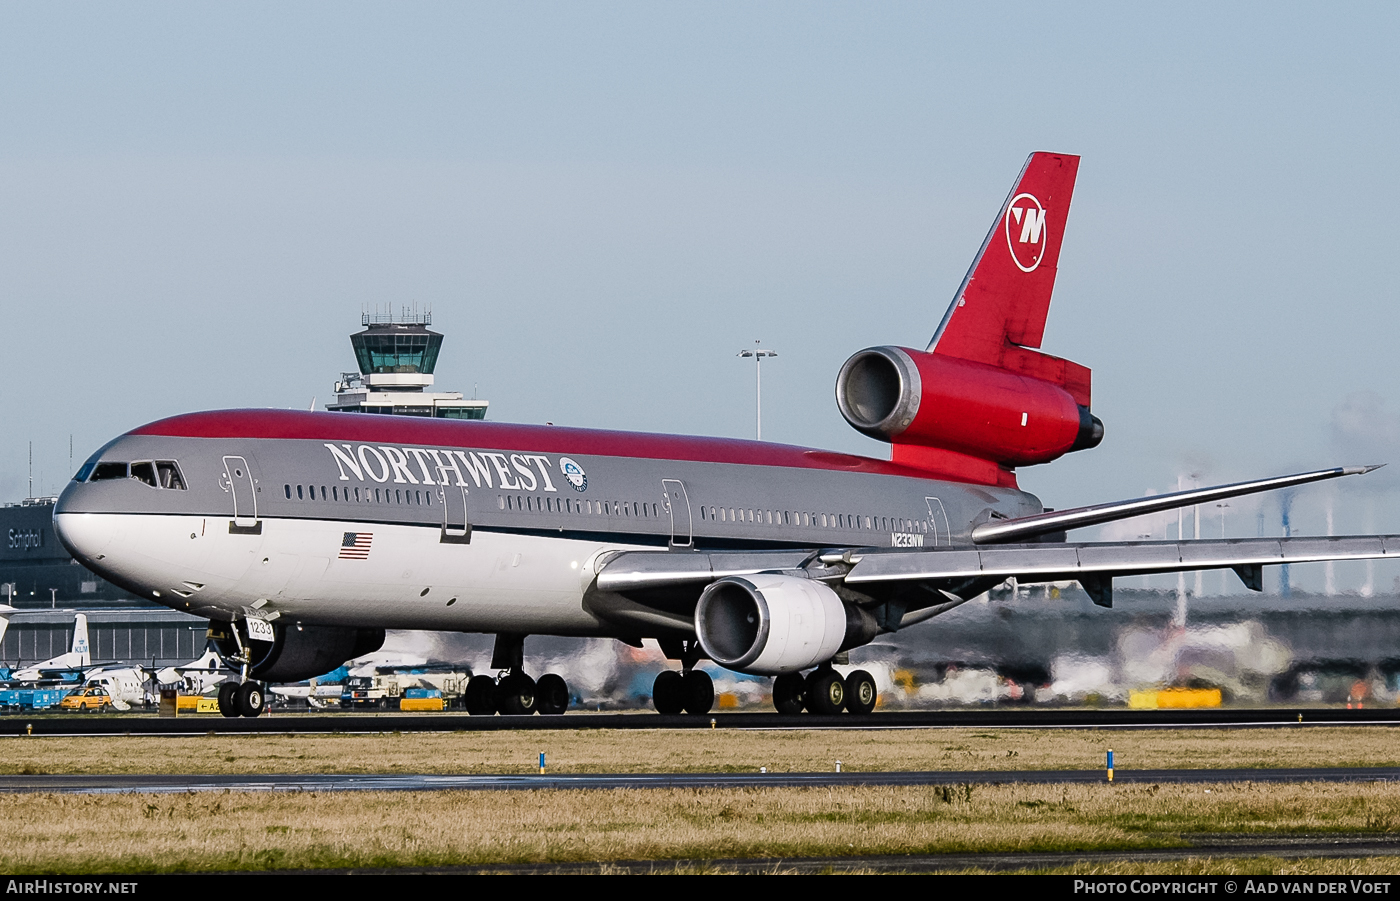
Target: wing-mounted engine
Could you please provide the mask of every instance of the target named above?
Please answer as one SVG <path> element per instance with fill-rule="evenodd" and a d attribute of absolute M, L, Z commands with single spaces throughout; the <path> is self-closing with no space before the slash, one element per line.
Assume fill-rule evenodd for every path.
<path fill-rule="evenodd" d="M 774 675 L 802 670 L 829 661 L 840 651 L 867 643 L 879 632 L 874 615 L 842 600 L 833 590 L 820 581 L 779 574 L 757 574 L 722 578 L 705 587 L 695 611 L 695 631 L 706 654 L 723 667 L 751 674 Z"/>
<path fill-rule="evenodd" d="M 893 444 L 892 461 L 949 477 L 989 484 L 1009 484 L 1011 467 L 1049 462 L 1069 452 L 1096 446 L 1104 436 L 1102 422 L 1088 411 L 1089 370 L 1064 360 L 1020 349 L 1029 369 L 1035 368 L 1060 378 L 1058 382 L 1011 369 L 907 348 L 889 346 L 864 349 L 851 357 L 841 369 L 836 386 L 837 404 L 846 420 L 861 433 Z"/>

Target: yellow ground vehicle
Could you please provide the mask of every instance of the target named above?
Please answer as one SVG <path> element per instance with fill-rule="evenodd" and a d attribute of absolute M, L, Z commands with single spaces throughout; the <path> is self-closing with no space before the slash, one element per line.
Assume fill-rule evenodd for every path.
<path fill-rule="evenodd" d="M 96 686 L 91 686 L 76 690 L 63 698 L 59 705 L 61 709 L 87 712 L 95 710 L 99 711 L 112 708 L 112 700 L 104 688 Z"/>

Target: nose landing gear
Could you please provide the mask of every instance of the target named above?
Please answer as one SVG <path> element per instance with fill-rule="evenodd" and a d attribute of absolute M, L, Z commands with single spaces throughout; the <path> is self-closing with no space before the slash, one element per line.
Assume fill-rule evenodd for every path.
<path fill-rule="evenodd" d="M 221 715 L 229 718 L 240 717 L 259 717 L 265 709 L 266 696 L 263 684 L 254 681 L 242 682 L 226 681 L 220 684 L 218 692 L 218 704 Z"/>

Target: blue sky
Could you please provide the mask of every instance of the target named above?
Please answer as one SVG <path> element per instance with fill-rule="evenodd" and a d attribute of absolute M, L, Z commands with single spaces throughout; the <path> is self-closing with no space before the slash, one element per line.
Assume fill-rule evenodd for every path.
<path fill-rule="evenodd" d="M 37 490 L 55 491 L 67 476 L 69 434 L 79 460 L 113 435 L 157 417 L 204 407 L 324 405 L 337 372 L 354 366 L 347 339 L 364 306 L 430 305 L 445 341 L 438 386 L 491 398 L 493 419 L 741 436 L 752 434 L 752 370 L 733 355 L 758 337 L 781 353 L 764 371 L 766 439 L 875 454 L 885 451 L 843 423 L 831 395 L 839 364 L 862 346 L 926 342 L 1027 153 L 1039 149 L 1083 155 L 1044 349 L 1090 366 L 1107 437 L 1100 449 L 1021 472 L 1022 485 L 1058 508 L 1170 488 L 1184 472 L 1215 482 L 1338 463 L 1400 461 L 1400 383 L 1395 374 L 1400 125 L 1396 6 L 1379 4 L 550 4 L 4 4 L 0 9 L 0 293 L 9 381 L 0 436 L 0 500 L 24 496 L 27 442 L 34 441 Z M 1382 471 L 1340 491 L 1333 502 L 1338 531 L 1400 530 L 1399 477 Z M 1294 502 L 1297 528 L 1322 531 L 1323 489 Z M 1256 534 L 1253 509 L 1226 524 L 1233 534 Z"/>

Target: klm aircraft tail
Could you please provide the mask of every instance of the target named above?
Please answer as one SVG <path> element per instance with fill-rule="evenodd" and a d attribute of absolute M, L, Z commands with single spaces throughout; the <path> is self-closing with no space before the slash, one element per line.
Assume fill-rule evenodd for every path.
<path fill-rule="evenodd" d="M 86 616 L 80 613 L 75 616 L 73 643 L 72 641 L 71 652 L 75 661 L 73 665 L 87 667 L 91 665 L 91 657 Z"/>

